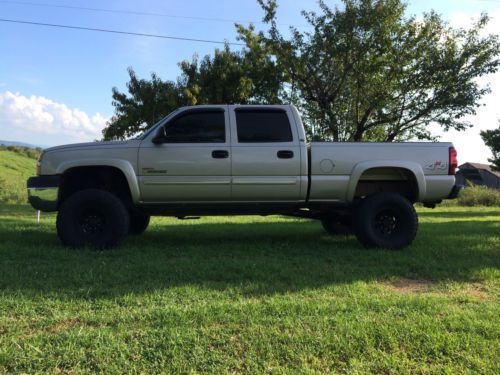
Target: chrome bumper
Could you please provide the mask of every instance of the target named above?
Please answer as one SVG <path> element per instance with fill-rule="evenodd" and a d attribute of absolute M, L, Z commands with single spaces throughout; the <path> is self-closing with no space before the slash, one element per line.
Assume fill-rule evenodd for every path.
<path fill-rule="evenodd" d="M 39 176 L 29 178 L 27 182 L 28 196 L 28 201 L 34 209 L 46 212 L 50 212 L 57 211 L 58 205 L 58 197 L 60 176 Z"/>

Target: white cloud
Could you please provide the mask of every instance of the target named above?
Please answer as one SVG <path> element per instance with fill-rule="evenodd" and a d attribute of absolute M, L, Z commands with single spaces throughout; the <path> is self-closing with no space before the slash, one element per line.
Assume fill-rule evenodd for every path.
<path fill-rule="evenodd" d="M 70 108 L 66 105 L 41 96 L 35 96 L 27 97 L 20 94 L 7 91 L 0 94 L 0 139 L 24 141 L 29 143 L 53 145 L 54 144 L 87 141 L 92 141 L 102 137 L 102 131 L 108 119 L 97 113 L 92 116 L 76 108 Z"/>

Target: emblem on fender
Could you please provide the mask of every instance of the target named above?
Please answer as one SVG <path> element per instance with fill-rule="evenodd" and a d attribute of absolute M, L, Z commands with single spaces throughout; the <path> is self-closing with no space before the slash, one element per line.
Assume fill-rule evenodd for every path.
<path fill-rule="evenodd" d="M 447 162 L 443 162 L 439 160 L 437 161 L 436 161 L 427 165 L 426 165 L 425 169 L 430 170 L 447 170 L 448 168 L 448 164 Z"/>

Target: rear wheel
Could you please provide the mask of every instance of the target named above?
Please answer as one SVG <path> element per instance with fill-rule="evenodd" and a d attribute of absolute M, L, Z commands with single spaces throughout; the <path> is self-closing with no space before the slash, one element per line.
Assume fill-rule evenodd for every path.
<path fill-rule="evenodd" d="M 63 202 L 59 210 L 57 218 L 57 232 L 59 237 L 64 245 L 72 248 L 89 247 L 100 249 L 110 248 L 119 245 L 129 232 L 129 214 L 121 200 L 111 193 L 106 191 L 95 189 L 86 189 L 77 192 L 72 195 Z"/>
<path fill-rule="evenodd" d="M 149 224 L 150 220 L 150 216 L 145 214 L 135 214 L 135 213 L 130 215 L 130 219 L 129 234 L 135 235 L 139 235 L 143 233 L 147 228 Z"/>
<path fill-rule="evenodd" d="M 416 235 L 418 227 L 418 218 L 412 203 L 402 196 L 395 193 L 378 193 L 361 200 L 355 209 L 354 227 L 356 236 L 361 243 L 367 247 L 378 247 L 392 249 L 401 249 L 411 244 Z"/>

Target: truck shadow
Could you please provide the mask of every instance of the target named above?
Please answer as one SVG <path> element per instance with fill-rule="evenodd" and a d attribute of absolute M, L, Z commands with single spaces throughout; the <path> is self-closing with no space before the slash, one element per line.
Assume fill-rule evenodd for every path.
<path fill-rule="evenodd" d="M 144 235 L 129 238 L 122 248 L 110 251 L 68 250 L 60 245 L 52 225 L 43 227 L 28 223 L 19 228 L 19 221 L 6 219 L 0 223 L 1 242 L 0 247 L 0 290 L 5 294 L 39 295 L 44 294 L 56 295 L 61 298 L 113 298 L 133 293 L 142 293 L 182 286 L 192 286 L 217 290 L 233 289 L 245 296 L 267 295 L 362 281 L 385 280 L 392 277 L 401 277 L 413 279 L 471 281 L 476 279 L 481 270 L 500 266 L 500 252 L 495 247 L 495 235 L 498 231 L 498 221 L 459 221 L 421 224 L 419 235 L 411 247 L 403 251 L 369 250 L 363 249 L 353 236 L 332 237 L 324 233 L 319 223 L 312 221 L 299 222 L 293 219 L 277 222 L 265 222 L 238 224 L 221 224 L 199 223 L 165 226 L 154 225 Z"/>

